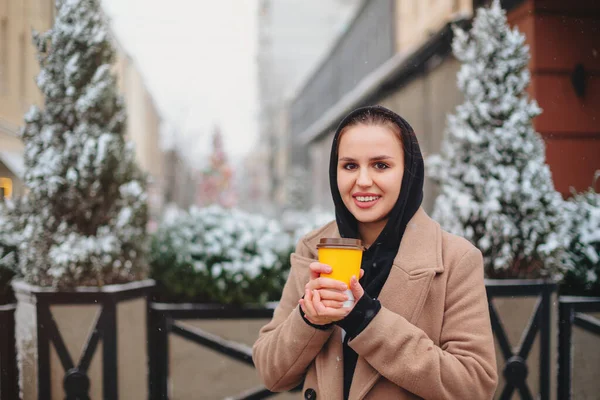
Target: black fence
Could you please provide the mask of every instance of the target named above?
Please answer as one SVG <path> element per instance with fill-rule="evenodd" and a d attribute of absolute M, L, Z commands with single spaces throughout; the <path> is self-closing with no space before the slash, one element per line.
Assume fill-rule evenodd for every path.
<path fill-rule="evenodd" d="M 556 284 L 543 281 L 517 280 L 486 280 L 486 285 L 492 328 L 505 362 L 501 372 L 506 382 L 504 388 L 498 388 L 501 392 L 499 399 L 511 399 L 515 390 L 518 390 L 521 399 L 532 399 L 537 398 L 550 399 L 550 360 L 551 346 L 550 342 L 551 332 L 551 295 L 558 288 Z M 530 319 L 525 330 L 521 336 L 521 340 L 515 351 L 510 343 L 499 315 L 493 303 L 493 299 L 500 297 L 537 297 L 537 302 L 533 314 Z M 526 380 L 528 373 L 527 360 L 538 332 L 540 336 L 539 373 L 539 394 L 533 396 Z"/>
<path fill-rule="evenodd" d="M 550 371 L 552 294 L 558 289 L 554 283 L 504 280 L 486 280 L 486 286 L 493 331 L 504 359 L 504 366 L 500 372 L 504 375 L 506 383 L 500 390 L 500 399 L 510 399 L 516 390 L 521 399 L 550 399 L 551 377 Z M 175 335 L 212 350 L 245 364 L 253 366 L 251 351 L 249 346 L 226 340 L 197 328 L 186 326 L 181 321 L 196 319 L 242 320 L 271 318 L 275 306 L 234 308 L 220 305 L 188 304 L 169 304 L 148 302 L 149 395 L 151 400 L 167 400 L 169 375 L 169 335 Z M 43 371 L 49 364 L 47 359 L 50 341 L 55 346 L 65 371 L 65 389 L 72 395 L 81 393 L 80 389 L 87 386 L 86 368 L 100 338 L 103 342 L 104 392 L 114 392 L 116 388 L 115 346 L 111 345 L 114 325 L 114 299 L 83 296 L 79 298 L 79 304 L 93 302 L 104 306 L 88 339 L 82 358 L 75 364 L 70 358 L 54 322 L 45 307 L 38 308 L 38 320 L 44 322 L 42 330 L 38 332 L 40 357 L 40 376 L 39 389 L 49 390 L 49 381 L 43 378 L 49 375 L 49 371 Z M 584 313 L 600 312 L 600 298 L 570 297 L 559 297 L 559 344 L 558 399 L 571 399 L 572 355 L 572 327 L 576 326 L 600 336 L 600 320 Z M 13 339 L 0 341 L 0 399 L 18 399 L 18 377 L 16 361 L 14 334 L 14 316 L 16 305 L 0 306 L 0 337 Z M 537 304 L 518 345 L 512 347 L 493 301 L 496 297 L 537 297 Z M 539 359 L 539 393 L 532 394 L 526 380 L 528 369 L 527 362 L 534 341 L 538 334 L 540 338 Z M 263 399 L 274 394 L 261 386 L 243 392 L 232 398 L 238 400 Z M 60 299 L 53 296 L 53 303 Z"/>
<path fill-rule="evenodd" d="M 90 381 L 87 375 L 88 369 L 100 341 L 102 342 L 102 375 L 103 399 L 118 399 L 117 313 L 117 303 L 143 296 L 149 291 L 147 287 L 141 286 L 137 289 L 120 292 L 76 292 L 36 293 L 37 301 L 38 391 L 41 399 L 51 393 L 50 348 L 51 342 L 55 349 L 65 373 L 63 383 L 67 400 L 89 400 Z M 97 314 L 79 360 L 72 359 L 50 310 L 50 305 L 64 304 L 99 305 L 101 309 Z"/>
<path fill-rule="evenodd" d="M 570 400 L 572 395 L 571 387 L 572 377 L 572 327 L 576 326 L 594 334 L 600 338 L 600 320 L 584 313 L 589 312 L 600 312 L 600 298 L 565 296 L 559 297 L 559 361 L 558 384 L 558 399 L 563 400 Z M 600 346 L 595 348 L 597 352 Z"/>
<path fill-rule="evenodd" d="M 227 340 L 200 329 L 182 325 L 180 321 L 192 319 L 246 320 L 257 319 L 269 319 L 273 316 L 274 307 L 227 307 L 222 305 L 149 303 L 148 335 L 150 350 L 150 377 L 149 388 L 151 400 L 168 400 L 169 362 L 169 335 L 173 334 L 215 351 L 235 360 L 254 367 L 251 348 L 245 345 Z M 264 399 L 274 394 L 264 387 L 260 386 L 241 393 L 233 398 L 237 400 L 247 400 Z M 301 389 L 297 388 L 292 391 Z"/>
<path fill-rule="evenodd" d="M 15 344 L 15 321 L 14 316 L 16 308 L 16 304 L 0 305 L 0 395 L 0 399 L 18 399 L 19 395 L 18 382 L 18 374 Z"/>
<path fill-rule="evenodd" d="M 98 344 L 102 342 L 102 385 L 103 399 L 117 400 L 119 396 L 118 375 L 119 353 L 117 347 L 117 305 L 122 302 L 139 298 L 148 298 L 155 281 L 148 280 L 121 285 L 118 291 L 114 289 L 92 290 L 62 292 L 43 290 L 22 283 L 15 292 L 21 291 L 24 297 L 30 297 L 36 309 L 30 313 L 35 314 L 36 322 L 37 368 L 37 391 L 39 400 L 51 399 L 51 374 L 50 351 L 51 345 L 55 350 L 62 368 L 61 375 L 64 371 L 63 385 L 66 400 L 89 400 L 90 380 L 88 376 L 88 369 L 92 360 L 98 349 Z M 73 359 L 67 348 L 66 344 L 51 310 L 53 305 L 96 305 L 100 307 L 84 345 L 79 359 Z M 18 376 L 16 365 L 10 372 L 10 361 L 15 359 L 14 309 L 12 313 L 0 314 L 0 333 L 3 339 L 0 343 L 0 362 L 9 364 L 6 380 L 4 375 L 0 376 L 3 391 L 6 382 L 8 392 L 1 391 L 0 398 L 10 400 L 19 398 L 19 392 L 15 389 L 18 385 Z M 13 332 L 7 337 L 12 338 L 12 343 L 4 340 L 3 330 L 11 328 Z M 4 308 L 16 308 L 16 304 Z"/>

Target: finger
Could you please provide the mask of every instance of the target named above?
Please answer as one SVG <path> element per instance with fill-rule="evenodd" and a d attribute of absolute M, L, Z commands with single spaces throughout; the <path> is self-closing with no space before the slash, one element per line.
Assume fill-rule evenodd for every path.
<path fill-rule="evenodd" d="M 321 278 L 317 278 L 314 282 L 318 285 L 315 289 L 332 289 L 340 291 L 344 291 L 348 289 L 348 286 L 343 282 L 339 281 L 329 278 L 323 277 L 319 277 Z"/>
<path fill-rule="evenodd" d="M 324 307 L 320 312 L 319 318 L 332 322 L 338 321 L 346 317 L 350 312 L 351 308 L 343 306 L 339 308 L 329 307 Z"/>
<path fill-rule="evenodd" d="M 313 293 L 313 306 L 316 312 L 319 316 L 322 316 L 326 311 L 326 307 L 322 304 L 318 290 L 313 290 L 312 295 Z"/>
<path fill-rule="evenodd" d="M 354 275 L 353 277 L 352 275 L 350 288 L 355 299 L 355 304 L 364 294 L 364 290 Z"/>
<path fill-rule="evenodd" d="M 362 269 L 360 269 L 360 278 L 358 279 L 361 279 L 364 275 L 364 270 Z"/>
<path fill-rule="evenodd" d="M 310 290 L 321 289 L 327 289 L 334 290 L 342 292 L 348 289 L 348 286 L 343 282 L 332 279 L 330 278 L 320 277 L 315 279 L 311 279 L 305 286 L 305 288 Z"/>
<path fill-rule="evenodd" d="M 299 301 L 300 307 L 301 307 L 304 314 L 304 318 L 314 325 L 324 325 L 330 323 L 330 321 L 318 319 L 318 317 L 315 317 L 313 312 L 311 316 L 311 311 L 309 311 L 308 307 L 310 307 L 307 303 L 305 299 L 300 299 Z"/>
<path fill-rule="evenodd" d="M 330 308 L 340 309 L 344 306 L 344 302 L 340 301 L 328 300 L 323 300 L 321 301 L 324 306 Z"/>
<path fill-rule="evenodd" d="M 312 291 L 307 289 L 305 289 L 305 293 L 304 297 L 305 303 L 307 302 L 311 302 L 312 300 Z"/>
<path fill-rule="evenodd" d="M 309 265 L 309 268 L 311 272 L 311 277 L 315 276 L 314 280 L 315 279 L 321 274 L 323 273 L 327 274 L 332 272 L 332 270 L 331 266 L 317 262 L 314 262 Z"/>
<path fill-rule="evenodd" d="M 343 302 L 347 300 L 348 300 L 348 295 L 343 292 L 337 291 L 338 290 L 319 289 L 318 291 L 320 297 L 322 301 L 325 300 L 334 300 Z"/>
<path fill-rule="evenodd" d="M 317 317 L 318 315 L 315 310 L 313 306 L 312 292 L 311 291 L 307 289 L 305 292 L 304 300 L 305 308 L 305 314 L 308 316 L 313 317 Z"/>
<path fill-rule="evenodd" d="M 325 319 L 331 321 L 335 321 L 343 318 L 350 312 L 350 308 L 344 307 L 338 309 L 329 307 L 325 307 L 325 305 L 320 301 L 319 294 L 316 289 L 313 293 L 313 306 L 319 315 L 320 319 Z"/>

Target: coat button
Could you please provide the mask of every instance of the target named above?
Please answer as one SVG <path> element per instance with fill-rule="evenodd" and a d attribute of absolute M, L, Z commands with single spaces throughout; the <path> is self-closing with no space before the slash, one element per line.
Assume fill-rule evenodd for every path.
<path fill-rule="evenodd" d="M 316 400 L 317 396 L 315 389 L 309 388 L 304 392 L 304 399 L 307 400 Z"/>

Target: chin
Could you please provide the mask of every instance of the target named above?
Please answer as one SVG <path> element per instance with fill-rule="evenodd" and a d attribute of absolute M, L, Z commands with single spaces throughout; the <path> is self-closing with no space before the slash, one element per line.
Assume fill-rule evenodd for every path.
<path fill-rule="evenodd" d="M 363 223 L 371 223 L 378 222 L 384 219 L 382 216 L 378 215 L 374 215 L 371 212 L 362 210 L 358 209 L 360 210 L 351 210 L 351 212 L 358 222 Z"/>

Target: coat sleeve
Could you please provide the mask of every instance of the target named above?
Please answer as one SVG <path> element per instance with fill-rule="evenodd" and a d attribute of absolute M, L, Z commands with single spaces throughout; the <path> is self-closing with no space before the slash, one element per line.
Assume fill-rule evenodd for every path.
<path fill-rule="evenodd" d="M 348 342 L 350 346 L 363 357 L 383 376 L 394 383 L 424 399 L 492 399 L 497 383 L 497 376 L 494 343 L 483 276 L 483 263 L 481 252 L 473 247 L 449 270 L 444 315 L 439 347 L 420 329 L 409 322 L 403 317 L 383 307 L 367 327 L 358 335 Z"/>
<path fill-rule="evenodd" d="M 292 389 L 301 383 L 308 368 L 333 332 L 333 328 L 323 330 L 312 327 L 305 322 L 300 313 L 298 301 L 304 294 L 304 288 L 309 278 L 309 270 L 308 266 L 313 260 L 302 255 L 302 242 L 291 256 L 291 268 L 289 276 L 283 290 L 282 296 L 271 321 L 260 330 L 259 336 L 253 347 L 253 360 L 259 375 L 267 388 L 272 391 L 284 391 Z"/>

